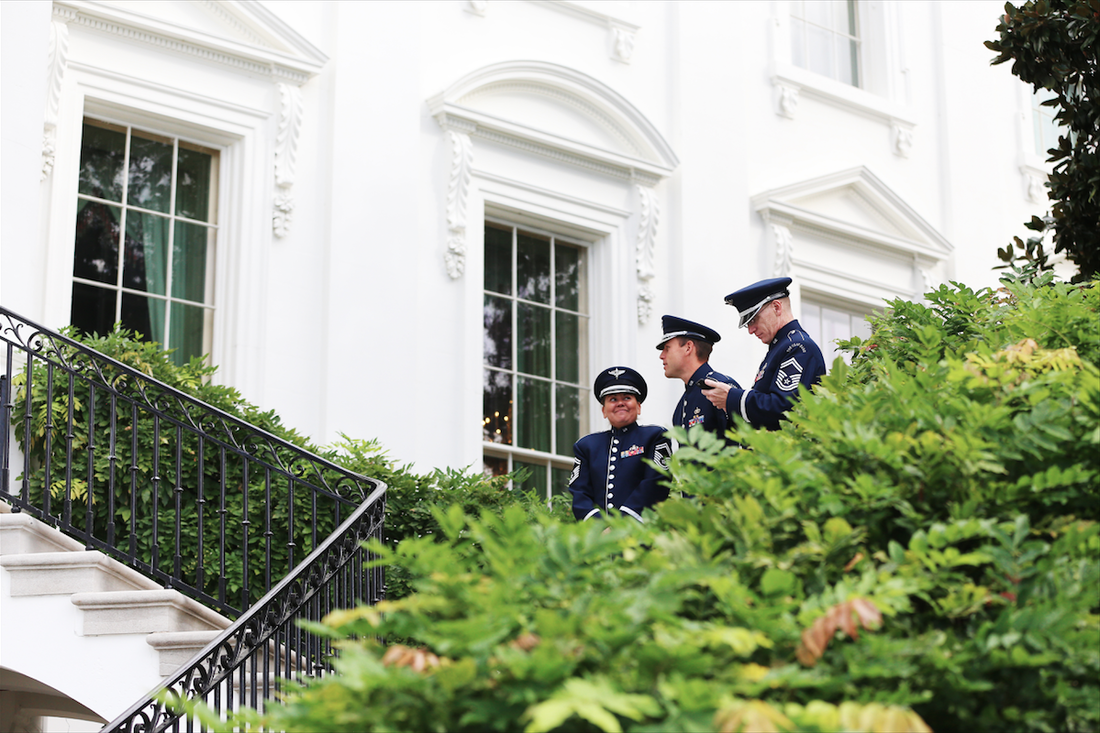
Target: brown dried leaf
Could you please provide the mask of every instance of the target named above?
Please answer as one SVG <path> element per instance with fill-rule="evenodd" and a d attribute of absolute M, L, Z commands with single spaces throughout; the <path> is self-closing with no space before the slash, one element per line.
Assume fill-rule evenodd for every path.
<path fill-rule="evenodd" d="M 801 637 L 801 643 L 796 651 L 797 658 L 804 666 L 813 666 L 822 655 L 829 642 L 839 629 L 854 640 L 858 640 L 858 630 L 859 626 L 869 630 L 877 629 L 882 623 L 881 613 L 871 600 L 860 598 L 856 598 L 835 605 L 813 623 L 810 628 L 804 630 Z"/>
<path fill-rule="evenodd" d="M 411 667 L 414 671 L 423 672 L 428 669 L 441 666 L 443 663 L 438 656 L 423 649 L 413 649 L 399 644 L 390 648 L 382 658 L 383 665 L 397 667 Z"/>
<path fill-rule="evenodd" d="M 509 643 L 512 648 L 524 651 L 529 651 L 539 644 L 541 640 L 539 636 L 531 633 L 524 633 Z"/>

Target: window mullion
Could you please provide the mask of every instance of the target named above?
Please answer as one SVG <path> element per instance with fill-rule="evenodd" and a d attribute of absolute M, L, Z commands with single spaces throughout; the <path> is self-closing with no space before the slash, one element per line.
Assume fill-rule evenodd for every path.
<path fill-rule="evenodd" d="M 114 323 L 120 323 L 122 319 L 121 310 L 122 296 L 122 288 L 124 280 L 125 255 L 128 207 L 128 194 L 132 128 L 127 126 L 124 146 L 123 165 L 123 181 L 120 206 L 120 218 L 117 267 L 115 289 L 115 308 Z"/>
<path fill-rule="evenodd" d="M 164 338 L 163 348 L 168 348 L 171 341 L 171 316 L 173 299 L 172 295 L 173 289 L 174 253 L 175 215 L 176 209 L 175 203 L 178 162 L 179 142 L 178 138 L 173 138 L 173 155 L 171 168 L 169 200 L 167 250 L 165 284 L 165 309 L 163 329 Z"/>

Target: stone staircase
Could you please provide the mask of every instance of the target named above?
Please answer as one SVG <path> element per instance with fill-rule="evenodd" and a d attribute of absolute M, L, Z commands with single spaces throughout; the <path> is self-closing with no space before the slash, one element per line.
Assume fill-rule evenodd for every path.
<path fill-rule="evenodd" d="M 0 501 L 0 701 L 15 681 L 28 679 L 43 687 L 34 711 L 0 711 L 0 729 L 18 715 L 24 718 L 55 716 L 108 722 L 134 703 L 200 650 L 232 622 L 175 590 L 167 589 L 101 552 L 86 550 L 82 544 L 24 513 L 12 513 L 8 503 Z"/>

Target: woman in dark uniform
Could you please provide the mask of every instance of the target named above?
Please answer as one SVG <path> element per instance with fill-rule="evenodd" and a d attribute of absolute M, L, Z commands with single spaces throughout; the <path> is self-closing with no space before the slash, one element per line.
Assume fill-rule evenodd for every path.
<path fill-rule="evenodd" d="M 647 385 L 639 373 L 633 369 L 619 366 L 603 370 L 594 382 L 594 395 L 602 406 L 602 413 L 612 426 L 609 430 L 585 436 L 574 444 L 575 461 L 569 487 L 573 495 L 573 512 L 579 522 L 600 516 L 611 508 L 642 521 L 642 511 L 668 497 L 668 487 L 661 484 L 661 474 L 652 466 L 647 464 L 645 458 L 665 469 L 672 451 L 670 438 L 665 437 L 665 427 L 638 424 L 641 404 L 647 395 Z"/>

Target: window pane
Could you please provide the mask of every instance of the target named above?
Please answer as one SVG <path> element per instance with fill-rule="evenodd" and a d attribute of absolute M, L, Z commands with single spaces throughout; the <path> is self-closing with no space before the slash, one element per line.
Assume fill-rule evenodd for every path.
<path fill-rule="evenodd" d="M 541 303 L 550 304 L 550 242 L 548 238 L 521 232 L 517 236 L 517 254 L 516 275 L 517 297 Z"/>
<path fill-rule="evenodd" d="M 551 377 L 551 352 L 550 309 L 523 303 L 517 303 L 517 369 L 520 373 Z"/>
<path fill-rule="evenodd" d="M 484 301 L 483 324 L 483 338 L 484 360 L 486 364 L 510 370 L 512 366 L 512 334 L 511 301 L 504 298 L 486 295 Z"/>
<path fill-rule="evenodd" d="M 126 250 L 124 260 L 123 287 L 161 295 L 166 295 L 168 256 L 168 233 L 169 219 L 151 214 L 145 214 L 131 210 L 127 214 L 127 225 Z"/>
<path fill-rule="evenodd" d="M 510 373 L 486 369 L 484 373 L 483 396 L 483 441 L 512 445 L 511 427 L 512 403 L 511 378 Z"/>
<path fill-rule="evenodd" d="M 74 283 L 72 301 L 70 323 L 84 334 L 103 336 L 110 332 L 115 321 L 116 291 L 81 283 Z"/>
<path fill-rule="evenodd" d="M 485 455 L 483 458 L 483 473 L 486 477 L 501 476 L 508 473 L 508 459 L 499 457 Z"/>
<path fill-rule="evenodd" d="M 820 27 L 811 25 L 807 29 L 807 51 L 808 67 L 810 71 L 826 76 L 833 77 L 832 33 Z"/>
<path fill-rule="evenodd" d="M 185 365 L 192 356 L 203 356 L 205 352 L 204 346 L 205 322 L 208 312 L 205 308 L 179 303 L 171 303 L 171 313 L 170 334 L 168 348 L 173 349 L 172 360 L 179 365 Z"/>
<path fill-rule="evenodd" d="M 552 416 L 550 401 L 550 382 L 521 377 L 517 381 L 516 446 L 536 450 L 547 451 L 551 449 L 550 431 Z"/>
<path fill-rule="evenodd" d="M 203 226 L 177 221 L 174 234 L 172 264 L 172 297 L 206 304 L 210 303 L 207 266 L 212 247 L 208 248 L 208 244 L 212 245 L 213 230 Z"/>
<path fill-rule="evenodd" d="M 563 456 L 571 456 L 573 444 L 581 437 L 580 415 L 582 414 L 581 401 L 588 392 L 573 388 L 558 385 L 555 390 L 556 400 L 555 418 L 554 423 L 555 427 L 556 453 Z"/>
<path fill-rule="evenodd" d="M 129 170 L 129 183 L 127 198 L 128 204 L 168 214 L 170 204 L 173 146 L 171 140 L 167 140 L 136 131 L 132 131 Z"/>
<path fill-rule="evenodd" d="M 568 494 L 568 487 L 571 475 L 571 470 L 567 469 L 552 468 L 551 469 L 551 495 Z"/>
<path fill-rule="evenodd" d="M 74 266 L 73 276 L 117 285 L 121 208 L 81 199 L 78 203 L 75 243 Z"/>
<path fill-rule="evenodd" d="M 125 129 L 88 120 L 83 127 L 83 132 L 78 189 L 79 193 L 118 202 L 122 201 L 124 156 L 125 150 Z"/>
<path fill-rule="evenodd" d="M 503 229 L 487 224 L 485 230 L 485 290 L 506 295 L 512 295 L 512 229 Z"/>
<path fill-rule="evenodd" d="M 513 462 L 514 470 L 522 468 L 527 469 L 529 476 L 521 482 L 517 482 L 513 485 L 515 490 L 527 492 L 532 492 L 541 497 L 548 497 L 547 486 L 547 466 L 532 463 L 522 462 L 517 460 Z"/>
<path fill-rule="evenodd" d="M 583 260 L 580 248 L 566 245 L 559 242 L 555 244 L 555 297 L 557 307 L 582 312 L 581 294 L 584 282 L 584 273 L 582 269 Z"/>
<path fill-rule="evenodd" d="M 143 340 L 164 344 L 164 301 L 124 292 L 122 293 L 121 322 L 123 326 L 134 331 Z"/>
<path fill-rule="evenodd" d="M 210 210 L 212 155 L 208 153 L 186 147 L 181 143 L 179 147 L 177 167 L 176 202 L 176 215 L 202 221 L 210 221 Z"/>
<path fill-rule="evenodd" d="M 556 312 L 555 316 L 556 324 L 556 330 L 554 347 L 556 363 L 556 377 L 560 381 L 576 384 L 580 382 L 580 317 L 568 313 Z"/>

